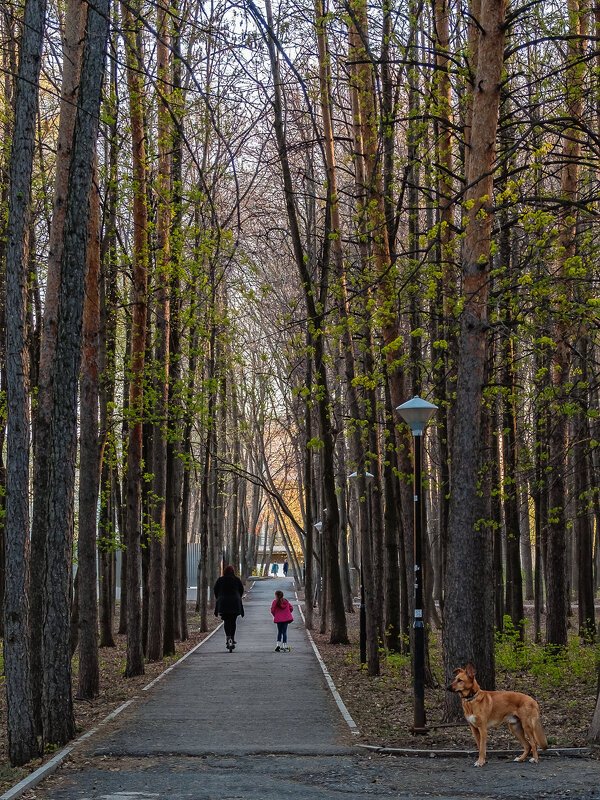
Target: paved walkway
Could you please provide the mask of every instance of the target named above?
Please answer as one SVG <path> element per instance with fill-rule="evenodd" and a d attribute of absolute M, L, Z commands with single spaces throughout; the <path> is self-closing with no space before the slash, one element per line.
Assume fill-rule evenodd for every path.
<path fill-rule="evenodd" d="M 292 578 L 256 582 L 244 601 L 245 617 L 238 619 L 235 651 L 226 651 L 224 631 L 220 628 L 191 655 L 151 689 L 145 702 L 134 704 L 126 722 L 95 741 L 95 755 L 149 756 L 173 753 L 190 757 L 209 754 L 234 755 L 263 752 L 272 753 L 338 753 L 348 729 L 327 687 L 320 667 L 305 633 L 295 598 Z M 275 652 L 276 628 L 269 613 L 275 590 L 282 588 L 294 606 L 294 621 L 288 629 L 288 638 L 293 650 L 289 653 Z"/>
<path fill-rule="evenodd" d="M 245 602 L 246 615 L 238 627 L 236 651 L 226 652 L 222 627 L 141 696 L 74 750 L 72 761 L 21 797 L 25 800 L 216 800 L 341 800 L 348 797 L 369 800 L 374 797 L 425 799 L 491 798 L 498 800 L 545 798 L 600 799 L 600 768 L 597 761 L 542 759 L 539 766 L 492 760 L 484 769 L 473 769 L 471 759 L 398 758 L 375 755 L 354 746 L 351 732 L 329 689 L 307 635 L 293 595 L 292 579 L 257 581 Z M 292 653 L 274 653 L 276 635 L 269 611 L 275 588 L 282 588 L 295 606 L 295 621 L 288 632 Z"/>

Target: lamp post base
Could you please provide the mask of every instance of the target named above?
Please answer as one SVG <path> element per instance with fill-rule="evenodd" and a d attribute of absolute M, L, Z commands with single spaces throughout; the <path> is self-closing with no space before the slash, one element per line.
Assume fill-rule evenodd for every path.
<path fill-rule="evenodd" d="M 427 726 L 423 727 L 412 726 L 410 729 L 410 733 L 414 735 L 421 735 L 426 734 L 430 732 L 430 728 L 426 727 Z"/>

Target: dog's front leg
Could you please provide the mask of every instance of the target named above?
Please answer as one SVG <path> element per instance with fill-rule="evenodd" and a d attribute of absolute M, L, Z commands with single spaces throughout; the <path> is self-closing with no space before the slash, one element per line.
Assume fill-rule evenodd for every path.
<path fill-rule="evenodd" d="M 478 741 L 478 745 L 479 755 L 478 759 L 473 766 L 481 767 L 485 764 L 486 758 L 486 750 L 487 730 L 485 727 L 477 728 L 477 734 L 476 741 Z"/>

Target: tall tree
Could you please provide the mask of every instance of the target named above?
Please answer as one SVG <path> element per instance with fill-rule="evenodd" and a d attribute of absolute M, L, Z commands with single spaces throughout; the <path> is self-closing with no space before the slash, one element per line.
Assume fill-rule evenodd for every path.
<path fill-rule="evenodd" d="M 546 568 L 547 611 L 546 622 L 546 643 L 552 647 L 564 647 L 567 643 L 567 619 L 568 585 L 566 569 L 566 490 L 565 469 L 568 446 L 568 419 L 566 405 L 569 401 L 571 354 L 571 327 L 569 303 L 572 297 L 572 279 L 577 249 L 576 227 L 579 166 L 581 151 L 580 132 L 583 102 L 584 76 L 582 27 L 586 6 L 583 0 L 568 0 L 569 37 L 567 42 L 566 83 L 566 115 L 568 123 L 563 135 L 563 162 L 561 180 L 561 206 L 558 219 L 559 233 L 555 272 L 554 323 L 554 349 L 552 363 L 552 383 L 553 395 L 549 447 L 550 476 Z"/>
<path fill-rule="evenodd" d="M 445 592 L 443 653 L 446 678 L 457 667 L 471 661 L 476 664 L 484 686 L 492 688 L 494 683 L 493 632 L 492 550 L 486 527 L 479 523 L 483 515 L 479 513 L 477 488 L 481 449 L 482 400 L 484 387 L 488 328 L 488 296 L 491 265 L 491 232 L 493 213 L 493 178 L 502 70 L 504 57 L 506 0 L 482 0 L 480 14 L 474 21 L 478 30 L 477 70 L 474 79 L 468 165 L 465 177 L 466 226 L 462 252 L 463 304 L 460 320 L 455 416 L 452 445 L 451 491 Z M 460 716 L 456 702 L 449 702 L 446 709 L 448 716 Z M 466 573 L 463 566 L 477 562 L 479 570 Z"/>
<path fill-rule="evenodd" d="M 53 431 L 49 470 L 53 477 L 50 494 L 44 599 L 43 654 L 44 674 L 43 697 L 43 739 L 44 743 L 63 744 L 73 736 L 75 731 L 71 691 L 70 609 L 76 449 L 77 435 L 77 393 L 81 358 L 82 326 L 90 211 L 89 202 L 98 124 L 109 21 L 109 0 L 100 0 L 87 16 L 66 208 L 57 327 L 57 342 L 54 366 L 57 379 L 53 381 Z"/>
<path fill-rule="evenodd" d="M 168 102 L 171 90 L 169 47 L 169 19 L 166 5 L 159 3 L 157 7 L 157 109 L 158 163 L 157 192 L 157 248 L 156 283 L 154 291 L 154 308 L 156 317 L 154 342 L 155 354 L 154 362 L 155 388 L 154 420 L 152 438 L 152 529 L 150 537 L 149 622 L 147 657 L 151 660 L 160 660 L 163 655 L 165 592 L 165 556 L 167 465 L 167 434 L 169 367 L 170 287 L 170 262 L 171 190 L 170 186 L 171 130 Z M 167 648 L 170 653 L 173 649 L 173 641 Z M 168 576 L 171 585 L 173 574 Z"/>
<path fill-rule="evenodd" d="M 83 353 L 80 386 L 80 444 L 78 554 L 79 634 L 79 668 L 77 697 L 84 699 L 94 699 L 99 691 L 98 627 L 97 573 L 96 556 L 98 503 L 101 465 L 103 448 L 100 440 L 98 423 L 100 307 L 100 198 L 96 180 L 90 192 L 90 219 L 84 306 L 83 313 Z"/>
<path fill-rule="evenodd" d="M 37 408 L 34 420 L 33 500 L 31 542 L 31 567 L 33 574 L 44 575 L 48 529 L 48 508 L 51 476 L 50 467 L 52 408 L 52 382 L 56 344 L 60 275 L 68 186 L 76 112 L 87 7 L 81 0 L 70 0 L 66 7 L 63 41 L 63 68 L 54 188 L 53 209 L 50 233 L 42 333 L 41 337 L 39 377 L 37 391 Z M 39 592 L 31 594 L 30 644 L 33 698 L 37 732 L 41 733 L 41 718 L 43 677 L 43 593 Z"/>
<path fill-rule="evenodd" d="M 29 499 L 29 414 L 26 311 L 28 276 L 28 240 L 38 81 L 40 72 L 46 3 L 28 0 L 25 6 L 16 95 L 14 132 L 10 166 L 10 182 L 8 236 L 6 255 L 7 309 L 7 473 L 6 562 L 4 616 L 4 663 L 7 697 L 7 720 L 10 762 L 20 766 L 38 755 L 38 744 L 34 728 L 28 653 L 28 607 Z"/>
<path fill-rule="evenodd" d="M 126 52 L 133 167 L 133 265 L 130 378 L 129 387 L 129 422 L 127 454 L 126 501 L 127 506 L 125 539 L 127 554 L 126 592 L 127 596 L 127 654 L 126 675 L 130 677 L 144 673 L 144 664 L 142 642 L 142 620 L 140 588 L 142 581 L 141 558 L 143 408 L 147 313 L 148 235 L 147 176 L 144 95 L 143 77 L 144 69 L 141 33 L 142 29 L 141 4 L 136 3 L 136 19 L 129 6 L 122 3 L 122 15 Z"/>

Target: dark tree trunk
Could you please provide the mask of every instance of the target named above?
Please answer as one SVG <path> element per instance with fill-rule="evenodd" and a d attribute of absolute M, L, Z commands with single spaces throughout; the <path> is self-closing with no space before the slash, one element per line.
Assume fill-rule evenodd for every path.
<path fill-rule="evenodd" d="M 86 256 L 89 233 L 89 198 L 93 175 L 93 160 L 96 143 L 109 18 L 109 0 L 100 0 L 89 12 L 87 18 L 68 190 L 64 233 L 54 375 L 61 378 L 53 381 L 53 432 L 50 462 L 53 479 L 49 508 L 47 553 L 44 592 L 43 660 L 44 668 L 43 707 L 43 739 L 44 743 L 63 744 L 75 735 L 75 727 L 71 691 L 71 663 L 69 627 L 73 529 L 73 508 L 77 431 L 77 389 L 81 360 L 81 336 L 85 288 Z"/>
<path fill-rule="evenodd" d="M 405 648 L 401 620 L 401 594 L 406 593 L 406 581 L 401 571 L 399 558 L 401 554 L 398 537 L 400 523 L 397 513 L 397 499 L 395 489 L 396 474 L 394 474 L 393 461 L 388 454 L 384 466 L 385 507 L 384 524 L 384 543 L 385 551 L 384 570 L 385 590 L 384 594 L 385 604 L 384 624 L 386 647 L 392 652 L 402 652 Z"/>
<path fill-rule="evenodd" d="M 340 526 L 339 548 L 340 556 L 340 572 L 345 613 L 354 613 L 353 602 L 350 584 L 347 539 L 348 522 L 347 517 L 347 509 L 348 505 L 346 494 L 348 490 L 347 483 L 346 444 L 340 437 L 336 444 L 336 450 L 338 469 L 337 487 L 339 502 Z M 341 419 L 342 414 L 341 405 L 337 403 L 337 413 Z"/>
<path fill-rule="evenodd" d="M 143 87 L 144 67 L 139 34 L 142 25 L 140 16 L 135 22 L 129 7 L 122 5 L 122 13 L 127 63 L 133 157 L 134 196 L 133 205 L 134 239 L 132 306 L 131 359 L 129 397 L 129 431 L 127 452 L 126 523 L 125 541 L 127 550 L 127 574 L 126 578 L 127 606 L 127 653 L 126 676 L 131 677 L 144 673 L 140 587 L 142 581 L 141 558 L 143 413 L 143 392 L 147 320 L 148 224 Z"/>
<path fill-rule="evenodd" d="M 79 625 L 79 671 L 77 696 L 82 699 L 92 699 L 97 696 L 99 689 L 97 578 L 96 555 L 97 521 L 100 473 L 103 448 L 99 438 L 98 413 L 98 400 L 99 384 L 98 377 L 100 310 L 100 251 L 99 247 L 100 223 L 100 201 L 97 184 L 92 187 L 90 195 L 90 229 L 88 246 L 87 273 L 83 318 L 83 354 L 80 384 L 80 448 L 78 564 L 80 614 Z"/>
<path fill-rule="evenodd" d="M 153 294 L 156 318 L 154 339 L 155 351 L 154 369 L 155 373 L 155 391 L 152 460 L 152 530 L 150 538 L 149 625 L 147 656 L 150 661 L 162 660 L 164 648 L 165 604 L 165 564 L 167 544 L 165 540 L 167 469 L 167 443 L 170 313 L 170 258 L 171 190 L 170 119 L 166 103 L 171 90 L 169 55 L 170 38 L 167 11 L 162 3 L 156 7 L 157 19 L 156 55 L 157 59 L 157 133 L 158 159 L 156 228 L 157 232 L 157 274 Z M 170 621 L 170 640 L 166 649 L 168 653 L 175 650 Z M 171 599 L 172 597 L 172 570 L 169 576 Z"/>
<path fill-rule="evenodd" d="M 308 630 L 312 630 L 314 625 L 313 619 L 315 583 L 314 562 L 315 521 L 313 516 L 314 496 L 314 490 L 313 453 L 311 447 L 305 446 L 303 467 L 304 479 L 305 529 L 306 542 L 305 547 L 305 579 L 304 583 L 305 595 L 305 623 Z M 307 443 L 312 440 L 312 413 L 310 400 L 307 396 L 304 401 L 305 419 L 304 438 Z M 306 385 L 310 386 L 312 382 L 312 358 L 307 354 L 306 361 Z"/>
<path fill-rule="evenodd" d="M 503 353 L 504 384 L 508 393 L 503 399 L 503 425 L 502 450 L 504 469 L 504 478 L 502 492 L 504 503 L 504 516 L 506 539 L 506 614 L 510 616 L 513 628 L 518 631 L 522 640 L 524 635 L 524 620 L 519 507 L 518 486 L 518 452 L 516 430 L 516 385 L 513 360 L 514 342 L 509 338 Z"/>
<path fill-rule="evenodd" d="M 591 483 L 589 465 L 591 457 L 589 453 L 588 398 L 588 389 L 579 389 L 579 414 L 574 420 L 575 429 L 573 455 L 574 467 L 574 487 L 576 514 L 574 528 L 577 560 L 576 565 L 578 578 L 577 583 L 579 635 L 588 643 L 594 642 L 596 637 L 593 572 L 593 534 L 591 505 L 589 495 Z M 578 372 L 580 385 L 586 386 L 588 377 L 588 341 L 586 335 L 578 340 L 575 348 L 578 355 Z"/>
<path fill-rule="evenodd" d="M 123 635 L 127 633 L 128 606 L 127 601 L 128 592 L 127 587 L 128 563 L 127 554 L 128 532 L 128 526 L 127 473 L 126 463 L 124 463 L 121 480 L 116 474 L 114 487 L 115 495 L 115 504 L 119 521 L 120 542 L 121 546 L 120 593 L 120 599 L 118 633 Z M 129 418 L 129 400 L 131 393 L 131 376 L 130 372 L 131 362 L 132 330 L 133 314 L 130 323 L 126 327 L 125 359 L 123 365 L 123 418 L 121 426 L 121 445 L 125 454 L 128 450 L 131 422 Z"/>
<path fill-rule="evenodd" d="M 568 448 L 568 418 L 563 405 L 569 400 L 571 357 L 571 324 L 565 320 L 564 306 L 572 296 L 572 280 L 570 274 L 570 260 L 576 255 L 576 229 L 578 182 L 581 145 L 578 127 L 583 108 L 582 72 L 578 66 L 583 56 L 583 39 L 582 32 L 584 3 L 580 0 L 568 0 L 569 35 L 565 74 L 566 116 L 573 124 L 564 131 L 561 183 L 561 196 L 563 201 L 558 217 L 560 255 L 555 276 L 556 295 L 553 302 L 556 319 L 553 334 L 555 345 L 551 372 L 553 395 L 548 443 L 549 447 L 550 485 L 549 496 L 550 514 L 548 522 L 546 570 L 546 644 L 552 648 L 564 648 L 567 644 L 568 577 L 566 569 L 567 553 L 566 528 L 566 491 L 565 470 Z"/>
<path fill-rule="evenodd" d="M 37 390 L 37 407 L 34 429 L 33 508 L 31 551 L 31 574 L 43 575 L 45 568 L 45 551 L 47 544 L 48 509 L 50 488 L 50 468 L 52 405 L 52 381 L 56 343 L 60 274 L 69 175 L 81 64 L 82 46 L 86 21 L 86 7 L 78 0 L 74 0 L 67 5 L 63 43 L 63 71 L 54 194 L 52 223 L 50 233 L 40 358 L 39 379 Z M 30 639 L 33 700 L 38 734 L 42 733 L 43 647 L 43 592 L 31 596 Z"/>
<path fill-rule="evenodd" d="M 397 644 L 400 652 L 407 652 L 409 648 L 410 634 L 410 616 L 409 585 L 407 579 L 404 532 L 399 511 L 400 505 L 400 495 L 397 477 L 397 462 L 395 449 L 387 457 L 384 472 L 386 499 L 386 541 L 392 549 L 394 536 L 397 555 L 389 554 L 394 558 L 394 562 L 388 565 L 386 600 L 386 630 L 390 630 L 388 637 L 388 647 L 393 651 L 394 637 L 394 619 L 398 627 Z M 394 419 L 389 386 L 386 380 L 385 390 L 387 415 L 391 426 Z M 389 437 L 393 442 L 393 434 Z"/>
<path fill-rule="evenodd" d="M 115 396 L 116 370 L 116 333 L 118 302 L 116 269 L 117 261 L 117 211 L 118 195 L 117 190 L 118 174 L 117 110 L 115 101 L 117 64 L 113 60 L 110 75 L 110 102 L 108 106 L 112 122 L 108 129 L 107 160 L 109 167 L 110 182 L 106 199 L 106 226 L 102 249 L 100 296 L 101 331 L 99 356 L 101 372 L 99 401 L 101 438 L 107 442 L 108 457 L 103 459 L 101 471 L 98 552 L 100 647 L 114 647 L 113 624 L 115 602 L 116 534 L 117 505 L 115 496 L 118 489 L 117 457 L 114 436 L 112 432 L 114 422 L 112 408 Z M 126 593 L 122 592 L 121 603 L 125 605 L 123 598 Z M 122 532 L 120 519 L 118 528 Z"/>
<path fill-rule="evenodd" d="M 212 416 L 214 412 L 214 396 L 211 390 L 207 417 L 210 428 L 207 432 L 204 450 L 204 459 L 201 483 L 200 545 L 200 581 L 198 585 L 199 595 L 200 626 L 202 631 L 208 630 L 208 595 L 210 583 L 209 540 L 209 485 L 211 470 L 211 462 L 214 449 Z"/>
<path fill-rule="evenodd" d="M 0 65 L 4 74 L 2 83 L 6 108 L 14 109 L 15 80 L 17 75 L 16 62 L 16 37 L 15 32 L 16 20 L 10 7 L 4 7 L 0 12 L 0 32 L 6 44 L 2 52 Z M 7 477 L 4 459 L 4 449 L 6 438 L 6 407 L 0 419 L 0 509 L 1 513 L 0 530 L 0 637 L 4 638 L 4 606 L 6 563 L 6 529 L 5 522 Z M 6 214 L 0 220 L 0 270 L 0 391 L 5 397 L 6 389 L 6 255 L 8 232 L 8 219 Z M 1 126 L 2 145 L 0 159 L 0 203 L 2 208 L 7 209 L 9 205 L 9 195 L 10 151 L 13 134 L 13 116 L 5 113 Z"/>
<path fill-rule="evenodd" d="M 183 520 L 183 504 L 182 497 L 184 474 L 184 466 L 182 458 L 181 413 L 182 402 L 181 331 L 181 288 L 179 274 L 182 264 L 182 158 L 183 120 L 180 101 L 182 72 L 178 12 L 178 2 L 172 2 L 172 81 L 174 90 L 171 107 L 175 120 L 171 136 L 171 151 L 172 155 L 171 174 L 172 218 L 170 238 L 171 323 L 169 327 L 169 431 L 167 451 L 166 520 L 165 540 L 166 554 L 165 617 L 163 651 L 166 656 L 175 652 L 175 639 L 187 640 L 187 550 L 186 546 L 187 520 Z"/>
<path fill-rule="evenodd" d="M 6 566 L 4 608 L 4 669 L 6 684 L 8 745 L 10 762 L 15 766 L 24 764 L 39 754 L 34 725 L 28 653 L 28 611 L 29 511 L 29 412 L 26 313 L 28 274 L 27 234 L 28 230 L 38 85 L 46 3 L 27 0 L 25 7 L 15 108 L 14 132 L 10 166 L 10 189 L 6 262 L 7 290 L 6 294 L 7 316 L 6 366 L 7 374 L 7 479 Z"/>

